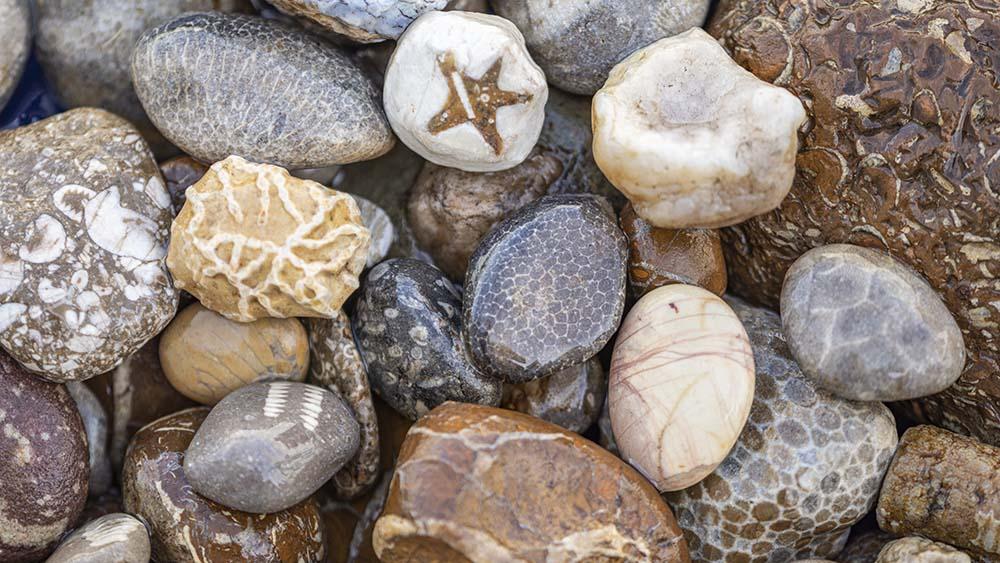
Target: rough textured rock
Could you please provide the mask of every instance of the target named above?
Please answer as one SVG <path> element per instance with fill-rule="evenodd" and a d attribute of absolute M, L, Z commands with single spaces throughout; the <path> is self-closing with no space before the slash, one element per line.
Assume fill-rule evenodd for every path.
<path fill-rule="evenodd" d="M 160 360 L 163 371 L 171 385 L 185 396 L 202 404 L 213 405 L 235 390 L 258 381 L 271 380 L 304 381 L 309 363 L 309 344 L 306 330 L 298 320 L 293 318 L 283 319 L 264 318 L 248 323 L 233 322 L 195 302 L 180 312 L 161 335 L 159 341 Z"/>
<path fill-rule="evenodd" d="M 760 77 L 795 92 L 808 106 L 811 126 L 802 137 L 794 186 L 781 207 L 724 233 L 732 289 L 775 307 L 785 271 L 805 250 L 826 244 L 845 243 L 883 249 L 924 276 L 940 294 L 964 332 L 969 355 L 964 375 L 944 393 L 919 401 L 918 416 L 1000 446 L 1000 308 L 997 304 L 1000 201 L 992 195 L 1000 181 L 1000 137 L 996 118 L 1000 92 L 992 69 L 1000 67 L 1000 53 L 991 47 L 1000 31 L 1000 9 L 994 3 L 907 2 L 898 0 L 872 4 L 850 1 L 819 7 L 803 0 L 728 0 L 719 9 L 710 29 L 732 53 L 735 60 Z"/>
<path fill-rule="evenodd" d="M 212 13 L 185 15 L 143 33 L 132 56 L 131 73 L 134 87 L 147 113 L 164 136 L 193 157 L 206 162 L 215 162 L 232 155 L 291 168 L 314 168 L 371 159 L 388 152 L 394 141 L 374 86 L 349 57 L 335 47 L 298 30 L 258 17 Z"/>
<path fill-rule="evenodd" d="M 288 14 L 307 18 L 330 30 L 346 36 L 352 40 L 364 43 L 378 42 L 387 39 L 397 39 L 410 24 L 421 15 L 428 12 L 445 8 L 448 0 L 394 0 L 375 2 L 368 0 L 270 0 L 275 7 Z"/>
<path fill-rule="evenodd" d="M 588 359 L 600 351 L 617 329 L 624 307 L 626 272 L 626 239 L 612 218 L 610 206 L 593 196 L 546 196 L 523 208 L 494 227 L 473 254 L 465 283 L 464 320 L 464 337 L 470 356 L 483 371 L 512 383 L 519 383 L 545 376 Z"/>
<path fill-rule="evenodd" d="M 150 539 L 145 525 L 139 520 L 127 514 L 117 513 L 103 516 L 76 530 L 62 542 L 54 553 L 47 559 L 45 563 L 148 563 L 151 555 Z"/>
<path fill-rule="evenodd" d="M 358 206 L 363 225 L 370 231 L 370 243 L 366 263 L 366 268 L 372 268 L 387 256 L 396 238 L 395 229 L 387 213 L 371 201 L 360 196 L 352 195 Z"/>
<path fill-rule="evenodd" d="M 144 519 L 150 528 L 153 560 L 189 563 L 232 560 L 249 562 L 298 561 L 306 563 L 320 563 L 325 555 L 325 536 L 317 503 L 311 499 L 283 511 L 266 515 L 250 514 L 229 509 L 196 494 L 186 478 L 183 469 L 184 453 L 199 427 L 209 412 L 209 408 L 194 408 L 166 416 L 141 429 L 130 446 L 123 473 L 123 490 L 126 510 Z"/>
<path fill-rule="evenodd" d="M 102 495 L 108 490 L 112 482 L 112 465 L 108 454 L 109 434 L 109 418 L 107 413 L 96 395 L 84 384 L 80 382 L 70 382 L 65 385 L 76 405 L 81 417 L 87 438 L 89 475 L 88 484 L 88 495 L 93 497 Z"/>
<path fill-rule="evenodd" d="M 377 520 L 372 538 L 375 552 L 383 563 L 410 561 L 457 561 L 646 560 L 668 563 L 689 561 L 687 549 L 668 507 L 640 475 L 600 447 L 555 425 L 522 414 L 476 405 L 447 403 L 415 423 L 403 445 L 382 516 Z"/>
<path fill-rule="evenodd" d="M 834 556 L 844 546 L 850 526 L 863 517 L 873 505 L 897 441 L 894 419 L 884 404 L 845 401 L 815 387 L 804 377 L 788 350 L 777 314 L 734 300 L 730 302 L 747 331 L 753 349 L 756 372 L 755 396 L 749 420 L 728 458 L 708 478 L 686 490 L 665 495 L 686 535 L 694 559 L 701 561 L 786 561 L 798 558 Z"/>
<path fill-rule="evenodd" d="M 235 321 L 247 322 L 266 317 L 333 317 L 351 293 L 358 287 L 358 276 L 366 263 L 370 234 L 362 224 L 358 206 L 349 195 L 332 190 L 310 181 L 295 179 L 281 168 L 264 164 L 254 164 L 234 156 L 214 164 L 203 178 L 187 191 L 187 202 L 173 224 L 167 262 L 177 288 L 190 292 L 205 306 Z"/>
<path fill-rule="evenodd" d="M 180 212 L 186 201 L 185 190 L 197 182 L 209 171 L 207 166 L 188 156 L 180 156 L 161 163 L 159 167 L 166 184 L 167 191 L 171 199 L 174 216 Z"/>
<path fill-rule="evenodd" d="M 176 311 L 177 299 L 164 262 L 171 218 L 170 200 L 152 155 L 137 131 L 123 119 L 102 110 L 76 109 L 31 125 L 0 133 L 0 232 L 0 345 L 31 371 L 55 382 L 86 379 L 110 370 L 161 330 Z"/>
<path fill-rule="evenodd" d="M 33 561 L 43 559 L 63 533 L 72 527 L 83 508 L 87 497 L 88 455 L 85 430 L 73 399 L 63 386 L 45 382 L 31 375 L 0 350 L 0 421 L 3 430 L 0 436 L 0 483 L 4 484 L 0 492 L 0 562 Z"/>
<path fill-rule="evenodd" d="M 520 384 L 504 384 L 502 407 L 531 415 L 581 435 L 597 421 L 605 399 L 607 384 L 604 370 L 598 358 L 595 357 L 588 361 L 565 369 L 543 378 Z"/>
<path fill-rule="evenodd" d="M 352 321 L 359 348 L 375 391 L 398 412 L 412 419 L 416 419 L 443 402 L 451 400 L 497 406 L 501 398 L 501 383 L 482 374 L 468 359 L 461 340 L 462 324 L 462 303 L 458 292 L 441 272 L 430 265 L 411 259 L 393 259 L 380 264 L 369 272 L 363 286 Z"/>
<path fill-rule="evenodd" d="M 0 109 L 5 106 L 19 81 L 31 51 L 32 28 L 30 6 L 28 0 L 0 0 Z"/>
<path fill-rule="evenodd" d="M 852 245 L 835 244 L 816 248 L 802 255 L 787 272 L 781 296 L 782 325 L 791 351 L 805 374 L 818 385 L 848 399 L 861 400 L 894 401 L 921 397 L 944 390 L 959 377 L 965 362 L 965 351 L 961 331 L 939 297 L 923 278 L 882 252 Z"/>
<path fill-rule="evenodd" d="M 971 563 L 971 558 L 966 554 L 948 545 L 931 541 L 921 537 L 914 536 L 892 541 L 882 549 L 875 563 Z"/>

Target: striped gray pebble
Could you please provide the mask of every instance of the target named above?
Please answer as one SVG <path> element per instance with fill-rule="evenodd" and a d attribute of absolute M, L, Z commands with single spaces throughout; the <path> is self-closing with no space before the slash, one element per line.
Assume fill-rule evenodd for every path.
<path fill-rule="evenodd" d="M 185 454 L 184 465 L 185 474 L 196 492 L 227 507 L 250 513 L 273 513 L 290 507 L 309 497 L 336 473 L 355 453 L 359 446 L 359 427 L 350 410 L 339 396 L 316 386 L 293 382 L 263 382 L 244 387 L 230 394 L 215 406 L 195 435 Z"/>
<path fill-rule="evenodd" d="M 146 563 L 150 560 L 151 550 L 149 534 L 144 523 L 132 516 L 122 513 L 112 513 L 91 521 L 68 536 L 45 563 Z"/>
<path fill-rule="evenodd" d="M 80 382 L 68 382 L 65 387 L 74 400 L 79 411 L 86 431 L 88 445 L 90 474 L 88 492 L 89 496 L 94 497 L 100 496 L 108 490 L 112 481 L 112 468 L 108 450 L 109 434 L 109 418 L 107 413 L 97 397 L 86 385 Z"/>

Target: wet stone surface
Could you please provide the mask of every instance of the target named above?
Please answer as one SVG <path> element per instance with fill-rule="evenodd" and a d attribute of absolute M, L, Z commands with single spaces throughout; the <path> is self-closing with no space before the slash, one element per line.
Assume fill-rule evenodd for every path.
<path fill-rule="evenodd" d="M 47 559 L 47 563 L 148 563 L 151 555 L 150 538 L 145 524 L 131 515 L 120 513 L 113 513 L 101 517 L 76 530 L 62 542 L 56 551 Z"/>

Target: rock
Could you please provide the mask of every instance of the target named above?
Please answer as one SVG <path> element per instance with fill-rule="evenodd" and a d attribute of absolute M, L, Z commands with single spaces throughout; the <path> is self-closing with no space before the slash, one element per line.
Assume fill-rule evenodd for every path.
<path fill-rule="evenodd" d="M 387 213 L 371 201 L 360 196 L 352 195 L 359 208 L 363 225 L 369 230 L 371 238 L 367 256 L 366 267 L 371 268 L 383 260 L 387 256 L 396 237 L 395 229 Z"/>
<path fill-rule="evenodd" d="M 182 411 L 157 420 L 139 431 L 130 446 L 123 473 L 123 485 L 126 510 L 144 519 L 150 529 L 153 560 L 178 562 L 227 561 L 263 562 L 268 561 L 301 561 L 305 563 L 319 563 L 325 556 L 325 536 L 317 503 L 312 498 L 284 511 L 264 515 L 245 513 L 229 509 L 195 493 L 183 471 L 184 453 L 199 427 L 210 411 L 206 408 L 195 408 Z"/>
<path fill-rule="evenodd" d="M 945 390 L 959 377 L 965 362 L 965 351 L 961 331 L 936 293 L 919 275 L 882 252 L 851 245 L 835 244 L 816 248 L 802 255 L 787 272 L 781 298 L 782 325 L 789 347 L 803 371 L 818 385 L 845 398 L 856 400 L 897 401 L 925 396 Z"/>
<path fill-rule="evenodd" d="M 897 537 L 878 529 L 856 532 L 856 527 L 851 530 L 850 536 L 844 548 L 837 557 L 838 563 L 875 563 L 882 547 Z"/>
<path fill-rule="evenodd" d="M 0 438 L 0 483 L 4 483 L 0 491 L 0 562 L 33 561 L 43 559 L 63 533 L 73 526 L 87 499 L 88 457 L 85 429 L 73 400 L 63 386 L 45 382 L 31 375 L 4 353 L 0 352 L 0 417 L 3 431 Z"/>
<path fill-rule="evenodd" d="M 734 300 L 730 302 L 749 335 L 756 369 L 755 397 L 748 422 L 729 456 L 709 477 L 686 490 L 667 494 L 696 561 L 784 561 L 802 558 L 835 556 L 843 546 L 851 526 L 870 510 L 878 494 L 879 486 L 897 442 L 894 419 L 884 404 L 848 402 L 813 386 L 801 372 L 787 348 L 777 314 Z"/>
<path fill-rule="evenodd" d="M 928 540 L 920 537 L 912 536 L 890 542 L 882 549 L 875 563 L 971 563 L 971 558 L 966 554 L 948 545 Z"/>
<path fill-rule="evenodd" d="M 462 303 L 459 294 L 443 274 L 433 266 L 411 259 L 393 259 L 380 264 L 369 272 L 363 286 L 352 321 L 360 353 L 368 370 L 368 376 L 376 392 L 398 412 L 411 419 L 416 419 L 443 402 L 451 400 L 496 406 L 501 402 L 501 383 L 483 375 L 467 358 L 461 339 L 462 325 Z"/>
<path fill-rule="evenodd" d="M 99 496 L 105 493 L 111 485 L 113 476 L 111 462 L 108 454 L 109 432 L 108 416 L 104 408 L 94 393 L 84 384 L 80 382 L 70 382 L 65 385 L 76 405 L 83 423 L 88 446 L 88 465 L 89 469 L 88 490 L 88 496 Z"/>
<path fill-rule="evenodd" d="M 171 200 L 174 216 L 180 212 L 186 201 L 185 191 L 197 182 L 209 171 L 207 166 L 188 156 L 179 156 L 171 159 L 158 165 L 165 181 L 167 190 Z"/>
<path fill-rule="evenodd" d="M 97 109 L 76 109 L 12 131 L 0 132 L 0 217 L 0 274 L 0 345 L 29 370 L 55 382 L 85 379 L 108 371 L 162 330 L 176 311 L 177 299 L 164 262 L 171 218 L 170 201 L 152 154 L 136 130 L 122 118 Z"/>
<path fill-rule="evenodd" d="M 149 563 L 151 552 L 149 535 L 143 522 L 127 514 L 117 513 L 103 516 L 78 529 L 64 540 L 53 554 L 47 559 L 45 563 Z"/>
<path fill-rule="evenodd" d="M 944 393 L 920 400 L 915 412 L 923 419 L 1000 446 L 1000 307 L 996 307 L 1000 201 L 992 195 L 1000 181 L 1000 159 L 991 158 L 1000 148 L 1000 135 L 995 118 L 1000 98 L 993 69 L 1000 68 L 1000 53 L 991 47 L 1000 32 L 1000 10 L 990 3 L 956 4 L 934 0 L 915 5 L 895 2 L 868 4 L 845 2 L 814 11 L 804 0 L 732 0 L 722 3 L 710 28 L 739 62 L 762 79 L 777 83 L 798 95 L 808 107 L 811 126 L 802 136 L 794 185 L 782 207 L 723 233 L 732 289 L 757 301 L 776 307 L 784 274 L 794 260 L 811 248 L 838 242 L 881 249 L 923 275 L 939 293 L 964 332 L 969 357 L 964 375 Z M 859 68 L 855 61 L 869 61 Z"/>
<path fill-rule="evenodd" d="M 444 9 L 448 0 L 394 0 L 375 2 L 364 0 L 271 0 L 272 4 L 281 11 L 291 15 L 304 17 L 321 25 L 325 28 L 348 37 L 354 41 L 369 43 L 398 38 L 409 25 L 420 16 L 431 11 Z"/>
<path fill-rule="evenodd" d="M 544 195 L 551 184 L 560 177 L 563 167 L 560 160 L 536 149 L 525 161 L 508 170 L 480 173 L 439 166 L 429 162 L 425 164 L 410 194 L 408 205 L 408 218 L 417 242 L 431 254 L 435 264 L 453 280 L 460 282 L 464 279 L 470 258 L 480 241 L 494 225 L 510 214 Z"/>
<path fill-rule="evenodd" d="M 235 155 L 213 165 L 204 177 L 187 191 L 187 202 L 171 227 L 171 242 L 167 261 L 176 287 L 190 292 L 205 306 L 234 321 L 248 322 L 267 317 L 333 317 L 358 285 L 358 279 L 367 258 L 370 232 L 362 225 L 358 207 L 350 196 L 309 181 L 295 179 L 281 168 L 265 164 L 253 164 Z"/>
<path fill-rule="evenodd" d="M 391 58 L 385 75 L 384 104 L 390 124 L 403 143 L 426 159 L 440 165 L 475 172 L 505 170 L 524 161 L 540 136 L 548 90 L 544 75 L 525 50 L 523 37 L 513 24 L 497 16 L 468 12 L 433 12 L 425 15 L 407 29 Z"/>
<path fill-rule="evenodd" d="M 655 289 L 639 300 L 624 320 L 614 345 L 609 381 L 608 400 L 611 423 L 620 456 L 638 470 L 661 491 L 678 491 L 694 485 L 712 473 L 727 456 L 743 430 L 754 398 L 754 359 L 747 333 L 736 314 L 721 298 L 702 288 L 679 284 Z"/>
<path fill-rule="evenodd" d="M 656 41 L 702 25 L 708 12 L 710 2 L 703 0 L 675 0 L 663 1 L 641 0 L 570 0 L 554 4 L 546 0 L 509 1 L 493 0 L 492 4 L 498 14 L 510 20 L 523 32 L 529 49 L 552 84 L 563 90 L 577 94 L 592 95 L 600 89 L 614 66 L 634 51 Z"/>
<path fill-rule="evenodd" d="M 18 84 L 30 54 L 31 50 L 32 28 L 30 6 L 27 0 L 0 0 L 0 108 L 4 107 Z"/>
<path fill-rule="evenodd" d="M 118 513 L 123 511 L 121 492 L 119 488 L 112 488 L 100 496 L 89 496 L 83 511 L 77 521 L 76 527 L 79 528 L 103 516 L 110 514 Z"/>
<path fill-rule="evenodd" d="M 604 448 L 617 457 L 620 453 L 617 446 L 611 426 L 610 413 L 608 407 L 608 401 L 605 399 L 598 421 L 598 443 Z"/>
<path fill-rule="evenodd" d="M 241 388 L 220 401 L 204 421 L 185 453 L 184 471 L 194 490 L 206 497 L 228 507 L 252 513 L 272 513 L 287 509 L 307 499 L 337 472 L 357 451 L 359 444 L 359 428 L 350 410 L 338 395 L 316 386 L 291 382 L 262 382 Z"/>
<path fill-rule="evenodd" d="M 168 381 L 183 395 L 202 404 L 213 405 L 235 390 L 255 382 L 271 380 L 304 381 L 309 363 L 309 344 L 306 330 L 298 320 L 293 318 L 282 319 L 264 318 L 248 323 L 233 322 L 195 302 L 180 312 L 161 335 L 159 352 L 162 369 Z"/>
<path fill-rule="evenodd" d="M 555 425 L 518 413 L 476 405 L 447 403 L 416 422 L 405 440 L 383 513 L 374 526 L 373 545 L 376 554 L 383 563 L 410 561 L 645 560 L 663 562 L 689 562 L 686 546 L 670 511 L 652 486 L 636 472 L 598 446 Z"/>
<path fill-rule="evenodd" d="M 521 383 L 544 376 L 589 359 L 603 348 L 617 328 L 623 311 L 626 271 L 626 240 L 612 218 L 610 206 L 591 196 L 547 196 L 527 206 L 494 227 L 473 254 L 465 283 L 464 315 L 465 341 L 471 358 L 483 371 L 512 383 Z"/>
<path fill-rule="evenodd" d="M 395 143 L 379 104 L 378 91 L 343 51 L 307 34 L 284 25 L 257 17 L 211 13 L 185 15 L 145 32 L 136 45 L 131 64 L 132 83 L 147 113 L 164 136 L 190 155 L 204 162 L 215 162 L 234 155 L 291 168 L 315 168 L 370 159 L 382 155 Z M 284 83 L 288 88 L 269 87 Z"/>
<path fill-rule="evenodd" d="M 884 481 L 878 503 L 877 514 L 879 527 L 888 532 L 899 535 L 917 534 L 964 549 L 978 556 L 1000 555 L 1000 544 L 993 533 L 1000 525 L 1000 499 L 995 495 L 1000 479 L 1000 448 L 932 426 L 919 426 L 908 429 L 903 435 Z"/>
<path fill-rule="evenodd" d="M 654 226 L 674 229 L 719 227 L 735 224 L 778 207 L 790 188 L 795 169 L 798 129 L 807 118 L 800 102 L 791 93 L 762 81 L 736 64 L 710 35 L 697 28 L 649 45 L 618 64 L 593 100 L 594 158 L 608 179 L 629 198 L 637 214 Z"/>
<path fill-rule="evenodd" d="M 605 398 L 607 384 L 604 370 L 599 360 L 595 357 L 586 362 L 565 369 L 543 378 L 520 384 L 504 385 L 502 407 L 507 409 L 514 410 L 536 417 L 581 435 L 597 421 Z"/>
<path fill-rule="evenodd" d="M 658 287 L 677 283 L 699 286 L 719 296 L 724 295 L 727 285 L 726 269 L 719 231 L 711 229 L 665 229 L 654 227 L 637 215 L 629 203 L 620 213 L 619 224 L 629 240 L 628 274 L 631 290 L 637 298 Z"/>
<path fill-rule="evenodd" d="M 316 319 L 309 321 L 308 326 L 311 359 L 309 369 L 309 383 L 327 388 L 344 399 L 359 427 L 359 446 L 355 455 L 333 477 L 330 484 L 339 498 L 355 498 L 366 492 L 375 484 L 380 472 L 379 427 L 370 389 L 367 370 L 355 343 L 350 319 L 342 312 L 332 319 Z"/>

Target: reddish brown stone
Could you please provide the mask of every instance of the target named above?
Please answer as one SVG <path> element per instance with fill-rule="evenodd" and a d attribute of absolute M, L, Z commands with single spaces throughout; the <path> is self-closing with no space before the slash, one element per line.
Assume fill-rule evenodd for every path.
<path fill-rule="evenodd" d="M 643 560 L 665 562 L 689 562 L 687 547 L 671 512 L 654 488 L 633 469 L 592 442 L 549 423 L 515 412 L 465 403 L 445 403 L 420 419 L 408 432 L 382 515 L 376 523 L 373 538 L 374 551 L 383 562 L 545 561 L 558 560 L 595 561 Z"/>
<path fill-rule="evenodd" d="M 200 180 L 208 170 L 207 166 L 189 156 L 179 156 L 160 163 L 159 167 L 166 183 L 166 187 L 171 199 L 174 214 L 178 214 L 186 201 L 185 190 Z"/>

